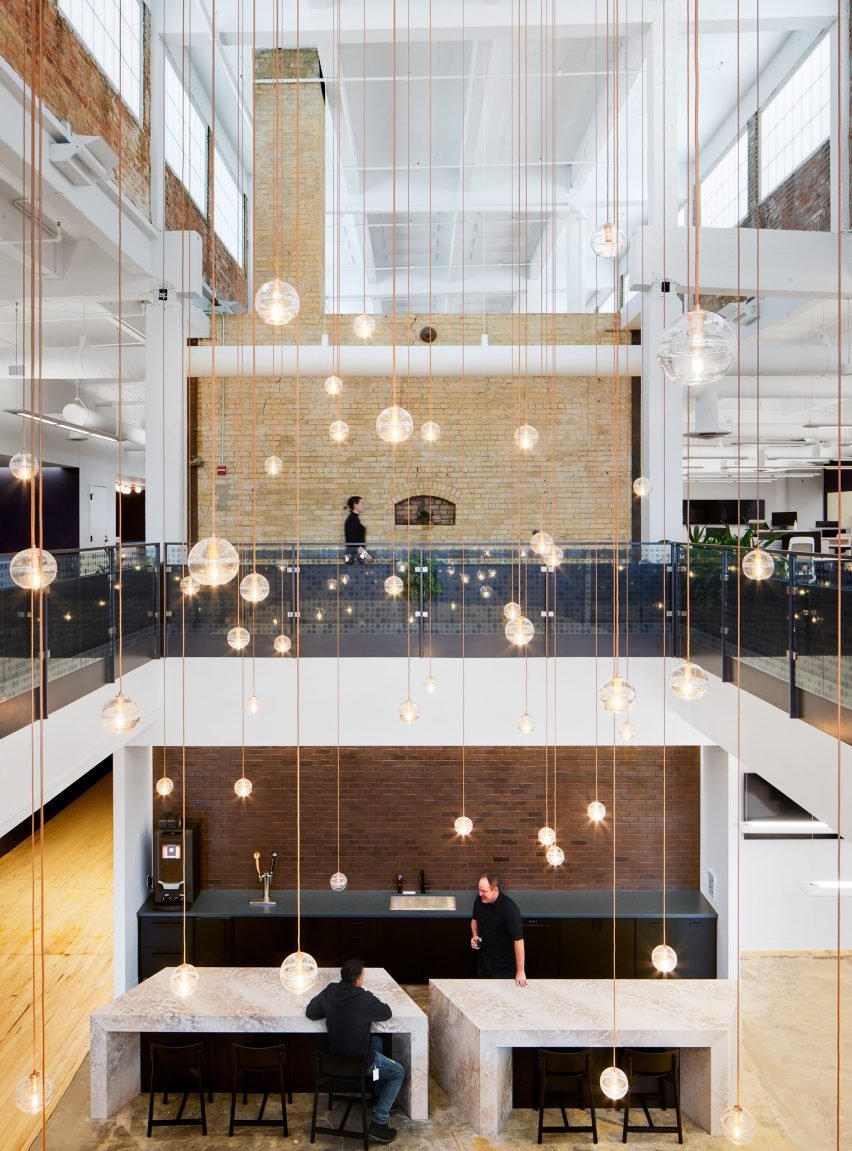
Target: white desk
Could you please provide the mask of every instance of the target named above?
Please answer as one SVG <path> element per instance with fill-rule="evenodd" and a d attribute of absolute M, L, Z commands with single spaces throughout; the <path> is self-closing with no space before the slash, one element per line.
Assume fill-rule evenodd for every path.
<path fill-rule="evenodd" d="M 320 969 L 315 985 L 302 995 L 287 992 L 280 983 L 278 968 L 200 968 L 200 983 L 195 993 L 184 1000 L 174 995 L 168 983 L 173 968 L 165 969 L 91 1015 L 91 1118 L 104 1118 L 115 1113 L 141 1091 L 140 1062 L 140 1033 L 167 1032 L 202 1035 L 206 1033 L 261 1034 L 326 1032 L 324 1022 L 312 1022 L 305 1017 L 305 1004 L 323 988 L 340 977 L 337 969 Z M 393 1018 L 373 1026 L 377 1032 L 392 1035 L 392 1054 L 407 1070 L 400 1101 L 413 1120 L 425 1120 L 428 1115 L 428 1026 L 425 1014 L 383 968 L 367 968 L 364 986 L 392 1007 Z"/>
<path fill-rule="evenodd" d="M 430 1066 L 434 1077 L 479 1135 L 497 1136 L 512 1107 L 512 1049 L 516 1047 L 608 1047 L 612 1046 L 613 997 L 611 980 L 536 980 L 519 989 L 512 980 L 437 980 L 430 981 Z M 682 1110 L 699 1126 L 713 1134 L 721 1134 L 720 1117 L 732 1094 L 735 1063 L 736 983 L 730 980 L 617 980 L 617 1045 L 621 1047 L 672 1047 L 681 1049 Z"/>

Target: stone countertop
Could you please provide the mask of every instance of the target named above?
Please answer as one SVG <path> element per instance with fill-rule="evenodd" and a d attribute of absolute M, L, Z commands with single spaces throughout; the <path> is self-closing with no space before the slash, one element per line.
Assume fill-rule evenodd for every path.
<path fill-rule="evenodd" d="M 396 892 L 349 890 L 337 894 L 329 889 L 301 891 L 301 913 L 304 918 L 469 918 L 475 896 L 474 890 L 430 891 L 430 894 L 455 895 L 456 911 L 389 910 L 390 896 Z M 605 890 L 575 890 L 553 891 L 510 890 L 506 893 L 517 902 L 524 918 L 587 918 L 612 916 L 612 893 Z M 272 890 L 271 895 L 276 901 L 275 906 L 251 906 L 250 900 L 260 898 L 260 886 L 243 890 L 203 890 L 186 913 L 193 918 L 266 917 L 272 916 L 293 917 L 296 913 L 296 892 L 291 890 Z M 662 917 L 662 893 L 658 890 L 621 890 L 616 893 L 616 917 L 657 919 Z M 716 918 L 716 911 L 699 891 L 669 891 L 666 896 L 666 916 L 674 918 Z M 139 910 L 139 916 L 179 916 L 181 908 L 154 906 L 152 895 Z"/>

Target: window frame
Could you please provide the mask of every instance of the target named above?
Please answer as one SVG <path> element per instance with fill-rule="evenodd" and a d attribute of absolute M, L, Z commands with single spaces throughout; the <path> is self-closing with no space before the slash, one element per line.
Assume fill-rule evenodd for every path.
<path fill-rule="evenodd" d="M 213 226 L 215 235 L 243 271 L 246 267 L 247 255 L 246 246 L 246 222 L 247 212 L 245 195 L 241 190 L 239 180 L 234 175 L 214 139 L 212 149 L 213 173 L 213 195 L 214 213 Z M 217 193 L 216 184 L 221 169 L 225 171 L 229 179 L 233 182 L 240 214 L 238 243 L 239 251 L 233 251 L 228 236 L 224 235 L 219 225 L 221 218 L 219 208 L 222 197 Z"/>
<path fill-rule="evenodd" d="M 170 70 L 177 87 L 181 104 L 178 114 L 182 137 L 180 144 L 182 155 L 184 144 L 187 140 L 190 148 L 185 173 L 189 178 L 188 183 L 168 156 L 168 141 L 175 138 L 166 121 L 164 125 L 164 161 L 206 220 L 208 215 L 209 199 L 210 129 L 204 117 L 181 80 L 180 72 L 168 53 L 164 53 L 166 76 Z M 194 170 L 191 157 L 194 137 L 192 132 L 193 112 L 203 132 L 203 162 L 201 167 L 203 191 L 203 203 L 199 201 L 193 190 L 193 174 Z M 168 116 L 169 104 L 168 81 L 164 75 L 164 90 L 163 95 L 166 113 Z M 183 118 L 183 108 L 188 107 L 188 114 L 185 124 Z"/>
<path fill-rule="evenodd" d="M 144 123 L 145 70 L 146 66 L 144 29 L 145 7 L 143 0 L 135 0 L 138 15 L 137 26 L 138 57 L 136 62 L 135 77 L 137 89 L 134 93 L 138 100 L 138 107 L 131 103 L 124 88 L 123 74 L 126 65 L 134 76 L 133 64 L 119 55 L 118 60 L 118 84 L 108 70 L 105 61 L 96 54 L 95 36 L 87 40 L 82 18 L 79 24 L 74 17 L 75 6 L 79 5 L 81 9 L 90 12 L 94 21 L 95 15 L 94 0 L 55 0 L 58 14 L 64 19 L 110 86 L 140 126 Z M 112 0 L 113 10 L 118 12 L 119 21 L 123 18 L 122 0 Z M 118 42 L 111 40 L 112 44 L 118 49 Z M 103 28 L 103 20 L 98 20 L 99 25 Z"/>
<path fill-rule="evenodd" d="M 758 182 L 759 202 L 762 203 L 813 156 L 831 137 L 833 54 L 831 50 L 831 29 L 824 32 L 807 50 L 759 111 L 757 128 L 758 140 Z M 827 108 L 828 121 L 826 133 L 808 152 L 802 154 L 795 164 L 787 170 L 768 187 L 767 165 L 764 160 L 767 142 L 764 129 L 768 113 L 790 88 L 808 62 L 819 52 L 827 49 L 828 65 L 819 76 L 827 74 L 828 100 L 819 110 L 819 115 Z M 791 146 L 794 136 L 775 156 L 783 155 L 785 148 Z M 812 116 L 807 124 L 812 124 L 816 117 Z M 815 84 L 805 91 L 811 91 Z"/>
<path fill-rule="evenodd" d="M 749 214 L 749 175 L 748 130 L 744 127 L 740 133 L 718 158 L 699 182 L 699 227 L 737 228 Z M 735 201 L 727 201 L 738 205 L 739 213 L 732 223 L 707 222 L 704 218 L 705 193 L 704 187 L 708 180 L 716 174 L 733 152 L 737 155 L 733 171 L 737 184 L 737 195 Z M 744 152 L 744 163 L 740 163 L 740 149 Z M 739 198 L 741 190 L 745 193 L 744 199 Z"/>

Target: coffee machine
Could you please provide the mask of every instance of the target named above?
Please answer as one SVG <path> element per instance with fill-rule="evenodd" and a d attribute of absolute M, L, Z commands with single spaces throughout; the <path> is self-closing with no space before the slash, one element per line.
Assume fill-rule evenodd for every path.
<path fill-rule="evenodd" d="M 159 821 L 154 834 L 153 887 L 155 906 L 190 906 L 200 892 L 200 826 L 197 821 L 187 821 L 184 829 L 180 815 L 165 814 Z"/>

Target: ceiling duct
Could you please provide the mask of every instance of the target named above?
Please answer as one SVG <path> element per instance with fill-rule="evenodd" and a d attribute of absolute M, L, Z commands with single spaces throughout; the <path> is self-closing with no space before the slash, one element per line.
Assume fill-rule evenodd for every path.
<path fill-rule="evenodd" d="M 692 429 L 687 433 L 690 439 L 706 442 L 718 440 L 730 436 L 730 430 L 720 428 L 718 416 L 718 396 L 712 389 L 708 388 L 696 395 L 693 412 L 693 422 Z"/>
<path fill-rule="evenodd" d="M 51 162 L 72 185 L 80 187 L 89 186 L 95 183 L 111 179 L 118 160 L 117 156 L 101 136 L 82 136 L 72 132 L 67 141 L 50 143 L 49 156 Z"/>

